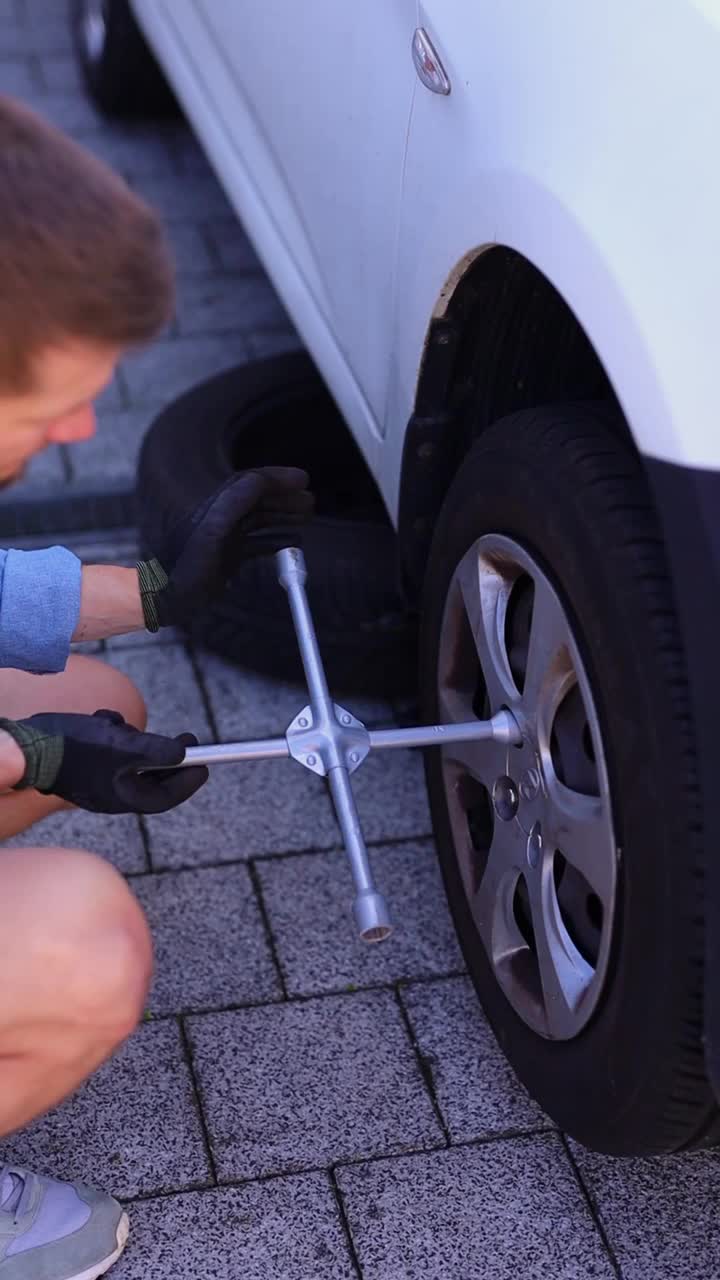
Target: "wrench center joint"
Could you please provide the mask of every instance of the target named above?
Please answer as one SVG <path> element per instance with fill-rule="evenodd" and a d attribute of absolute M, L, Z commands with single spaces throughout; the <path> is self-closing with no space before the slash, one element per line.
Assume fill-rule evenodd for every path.
<path fill-rule="evenodd" d="M 303 708 L 293 720 L 285 733 L 290 755 L 304 767 L 320 776 L 327 776 L 330 770 L 341 767 L 346 768 L 349 774 L 354 773 L 366 759 L 371 747 L 370 736 L 364 724 L 343 707 L 333 703 L 331 716 L 321 708 L 316 715 L 310 705 Z"/>

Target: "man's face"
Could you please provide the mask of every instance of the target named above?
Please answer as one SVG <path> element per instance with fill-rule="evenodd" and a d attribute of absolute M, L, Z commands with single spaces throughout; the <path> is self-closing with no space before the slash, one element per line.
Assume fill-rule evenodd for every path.
<path fill-rule="evenodd" d="M 93 401 L 110 381 L 121 351 L 73 340 L 45 351 L 35 360 L 32 390 L 18 394 L 0 393 L 0 487 L 5 487 L 20 478 L 30 458 L 52 444 L 68 444 L 90 438 L 96 429 Z"/>

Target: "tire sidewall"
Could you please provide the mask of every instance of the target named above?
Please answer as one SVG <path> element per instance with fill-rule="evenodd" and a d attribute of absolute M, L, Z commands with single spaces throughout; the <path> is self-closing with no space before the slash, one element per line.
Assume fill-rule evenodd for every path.
<path fill-rule="evenodd" d="M 237 465 L 261 465 L 256 457 L 242 461 L 242 442 L 245 429 L 252 433 L 265 415 L 279 410 L 297 422 L 298 454 L 285 460 L 303 466 L 302 430 L 315 398 L 329 395 L 310 358 L 303 351 L 259 361 L 223 372 L 186 392 L 158 416 L 145 436 L 138 471 L 138 495 L 141 553 L 162 561 L 173 544 L 173 529 L 232 475 L 235 444 Z M 338 516 L 333 508 L 315 517 L 302 536 L 309 574 L 308 593 L 328 675 L 336 692 L 404 693 L 416 684 L 417 620 L 404 605 L 398 583 L 395 533 L 387 518 L 368 519 L 363 508 Z M 223 598 L 199 617 L 184 619 L 184 627 L 196 642 L 259 673 L 301 679 L 302 667 L 284 593 L 279 588 L 273 558 L 261 557 L 241 565 Z"/>
<path fill-rule="evenodd" d="M 539 562 L 555 585 L 571 619 L 595 700 L 605 746 L 618 847 L 618 897 L 611 957 L 604 990 L 591 1021 L 574 1041 L 553 1044 L 537 1035 L 516 1015 L 498 985 L 474 927 L 454 853 L 439 753 L 427 753 L 427 777 L 445 884 L 467 964 L 499 1042 L 528 1088 L 557 1122 L 587 1145 L 610 1151 L 636 1150 L 639 1133 L 651 1126 L 650 1113 L 678 1028 L 664 1014 L 664 997 L 671 1012 L 683 999 L 677 976 L 687 968 L 687 931 L 682 925 L 698 909 L 689 882 L 692 873 L 678 865 L 677 851 L 686 846 L 690 824 L 686 788 L 688 761 L 677 749 L 678 724 L 670 709 L 669 684 L 671 674 L 658 654 L 647 619 L 648 606 L 621 547 L 620 517 L 615 542 L 601 491 L 579 483 L 583 469 L 577 450 L 562 450 L 562 430 L 558 430 L 554 469 L 544 464 L 523 424 L 497 425 L 473 449 L 451 489 L 439 523 L 427 574 L 421 642 L 421 684 L 427 717 L 437 717 L 437 657 L 446 597 L 455 566 L 482 533 L 505 534 L 525 547 Z M 588 438 L 611 459 L 619 446 L 596 422 Z"/>

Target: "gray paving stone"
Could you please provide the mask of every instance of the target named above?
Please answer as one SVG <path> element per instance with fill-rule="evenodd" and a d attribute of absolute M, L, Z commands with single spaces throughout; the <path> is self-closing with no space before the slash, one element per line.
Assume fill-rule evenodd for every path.
<path fill-rule="evenodd" d="M 720 1275 L 720 1220 L 716 1211 L 720 1194 L 720 1152 L 713 1151 L 660 1159 L 614 1160 L 590 1152 L 573 1143 L 572 1148 L 584 1181 L 590 1190 L 625 1280 L 702 1280 Z"/>
<path fill-rule="evenodd" d="M 67 18 L 67 12 L 45 8 L 45 0 L 25 0 L 25 4 L 19 8 L 25 22 L 10 22 L 3 25 L 0 41 L 0 50 L 3 55 L 33 52 L 41 55 L 62 53 L 66 54 L 72 52 L 72 40 L 71 25 Z"/>
<path fill-rule="evenodd" d="M 95 400 L 95 406 L 99 420 L 104 413 L 109 411 L 120 410 L 126 407 L 127 393 L 122 378 L 122 373 L 118 371 L 109 384 Z"/>
<path fill-rule="evenodd" d="M 244 339 L 237 333 L 176 339 L 160 342 L 129 359 L 123 367 L 133 404 L 165 404 L 201 380 L 247 361 L 247 349 Z"/>
<path fill-rule="evenodd" d="M 44 15 L 52 15 L 54 19 L 65 18 L 67 21 L 67 4 L 62 0 L 15 0 L 19 13 L 26 24 L 35 20 L 40 12 Z"/>
<path fill-rule="evenodd" d="M 402 1151 L 441 1142 L 441 1133 L 392 994 L 375 992 L 191 1018 L 188 1023 L 199 1084 L 220 1180 L 233 1180 L 296 1171 L 342 1159 Z"/>
<path fill-rule="evenodd" d="M 247 867 L 237 866 L 180 872 L 133 879 L 132 888 L 148 915 L 155 946 L 155 978 L 147 1004 L 155 1015 L 281 998 L 282 993 Z"/>
<path fill-rule="evenodd" d="M 131 1235 L 128 1249 L 114 1269 L 114 1280 L 236 1280 L 356 1280 L 357 1274 L 350 1259 L 333 1192 L 324 1174 L 308 1174 L 237 1188 L 227 1188 L 137 1203 L 131 1207 Z"/>
<path fill-rule="evenodd" d="M 404 978 L 437 975 L 462 969 L 463 963 L 448 914 L 434 851 L 430 844 L 372 848 L 370 856 L 377 883 L 388 900 L 395 928 L 390 940 L 372 947 L 358 939 L 352 912 L 353 888 L 344 851 L 257 862 L 257 869 L 274 938 L 289 993 L 300 996 Z"/>
<path fill-rule="evenodd" d="M 83 135 L 96 132 L 103 119 L 88 97 L 77 93 L 49 90 L 37 94 L 32 101 L 33 108 L 56 127 L 82 141 Z M 56 49 L 61 52 L 61 45 Z"/>
<path fill-rule="evenodd" d="M 188 177 L 175 175 L 167 176 L 149 173 L 133 175 L 132 186 L 154 208 L 159 211 L 167 222 L 199 219 L 233 217 L 232 207 L 217 179 L 210 173 L 206 178 L 198 172 Z"/>
<path fill-rule="evenodd" d="M 372 754 L 353 777 L 357 806 L 366 840 L 375 841 L 419 837 L 431 834 L 432 830 L 421 752 L 414 750 L 392 750 Z"/>
<path fill-rule="evenodd" d="M 338 1170 L 338 1180 L 347 1208 L 352 1235 L 365 1280 L 442 1280 L 612 1280 L 615 1274 L 558 1138 L 544 1135 L 366 1164 Z M 652 1270 L 644 1278 L 664 1276 L 663 1272 Z"/>
<path fill-rule="evenodd" d="M 197 1187 L 209 1182 L 210 1175 L 188 1068 L 184 1059 L 178 1026 L 172 1020 L 142 1025 L 120 1051 L 80 1088 L 73 1097 L 25 1130 L 0 1143 L 0 1160 L 26 1165 L 53 1177 L 83 1180 L 122 1197 Z"/>
<path fill-rule="evenodd" d="M 208 175 L 213 173 L 212 167 L 200 144 L 190 129 L 179 132 L 173 144 L 175 159 L 180 173 Z"/>
<path fill-rule="evenodd" d="M 308 702 L 307 688 L 299 683 L 273 679 L 240 667 L 206 651 L 198 651 L 198 663 L 210 701 L 221 739 L 225 741 L 282 735 L 296 715 Z M 352 706 L 348 708 L 368 726 L 390 726 L 394 722 L 391 706 L 382 699 L 352 698 Z"/>
<path fill-rule="evenodd" d="M 98 431 L 92 439 L 68 447 L 74 477 L 80 481 L 97 483 L 125 479 L 129 485 L 134 484 L 140 447 L 153 415 L 151 410 L 146 407 L 138 409 L 118 410 L 102 410 L 98 416 Z"/>
<path fill-rule="evenodd" d="M 224 267 L 234 270 L 253 271 L 262 271 L 259 260 L 251 243 L 240 222 L 234 215 L 230 217 L 215 217 L 207 220 L 205 224 L 210 243 L 214 249 L 217 261 Z"/>
<path fill-rule="evenodd" d="M 262 275 L 216 273 L 208 277 L 192 276 L 179 278 L 178 286 L 177 329 L 182 335 L 219 333 L 226 331 L 252 331 L 256 328 L 268 330 L 289 327 L 289 321 L 280 301 L 266 277 Z"/>
<path fill-rule="evenodd" d="M 25 475 L 29 482 L 46 484 L 52 486 L 65 484 L 66 475 L 63 459 L 62 446 L 53 445 L 48 447 L 33 457 L 28 465 Z"/>
<path fill-rule="evenodd" d="M 188 657 L 180 644 L 108 650 L 108 659 L 111 665 L 124 672 L 135 682 L 145 699 L 149 712 L 148 731 L 172 736 L 187 732 L 193 732 L 201 742 L 209 741 L 212 735 L 199 689 Z"/>
<path fill-rule="evenodd" d="M 33 457 L 30 461 L 21 479 L 10 488 L 3 491 L 0 502 L 10 504 L 18 498 L 43 489 L 47 491 L 56 491 L 66 483 L 66 475 L 60 446 L 55 445 L 47 448 Z"/>
<path fill-rule="evenodd" d="M 138 821 L 134 815 L 104 815 L 75 810 L 66 810 L 52 815 L 21 834 L 3 841 L 3 847 L 61 847 L 85 849 L 104 858 L 125 874 L 147 871 L 147 857 Z"/>
<path fill-rule="evenodd" d="M 190 223 L 171 223 L 166 225 L 165 229 L 173 254 L 177 273 L 179 278 L 183 275 L 198 273 L 206 274 L 217 268 L 217 258 L 210 250 L 208 240 L 201 225 Z"/>
<path fill-rule="evenodd" d="M 261 359 L 294 351 L 301 350 L 303 346 L 302 340 L 291 326 L 281 331 L 273 332 L 262 332 L 255 330 L 248 334 L 248 345 L 252 358 Z"/>
<path fill-rule="evenodd" d="M 150 126 L 139 129 L 125 129 L 115 132 L 105 129 L 94 134 L 83 135 L 81 143 L 136 187 L 150 176 L 161 175 L 172 181 L 178 182 L 171 143 L 157 127 Z"/>
<path fill-rule="evenodd" d="M 10 23 L 19 21 L 21 18 L 21 12 L 20 5 L 17 0 L 0 0 L 0 20 Z M 0 48 L 3 42 L 0 39 Z"/>
<path fill-rule="evenodd" d="M 38 92 L 39 88 L 37 76 L 33 67 L 29 60 L 5 60 L 2 56 L 4 49 L 2 38 L 0 36 L 0 92 L 23 99 L 30 104 Z M 0 6 L 0 23 L 6 21 Z"/>
<path fill-rule="evenodd" d="M 60 54 L 45 54 L 37 63 L 39 74 L 45 89 L 58 91 L 66 93 L 84 93 L 84 88 L 77 60 L 74 55 Z"/>
<path fill-rule="evenodd" d="M 110 564 L 128 567 L 136 564 L 139 554 L 135 530 L 113 530 L 109 532 L 98 531 L 95 535 L 91 532 L 79 535 L 76 539 L 68 538 L 63 540 L 65 545 L 70 546 L 85 564 Z M 102 642 L 107 648 L 115 639 Z M 150 635 L 143 631 L 142 635 Z"/>
<path fill-rule="evenodd" d="M 411 985 L 400 992 L 421 1052 L 432 1073 L 438 1102 L 453 1142 L 493 1136 L 515 1130 L 528 1130 L 552 1125 L 521 1085 L 498 1046 L 469 979 L 457 978 L 440 982 Z"/>
<path fill-rule="evenodd" d="M 328 848 L 338 843 L 340 837 L 323 782 L 300 767 L 284 760 L 231 765 L 218 765 L 211 768 L 209 781 L 191 800 L 172 812 L 146 819 L 153 865 L 157 868 L 191 867 L 250 858 L 257 854 Z"/>
<path fill-rule="evenodd" d="M 159 632 L 151 633 L 144 630 L 129 633 L 108 638 L 104 643 L 106 651 L 129 649 L 142 649 L 152 651 L 162 646 L 172 644 L 177 645 L 183 642 L 182 634 L 178 629 L 171 627 L 164 627 Z M 136 563 L 138 553 L 134 552 L 129 556 L 122 557 L 130 564 Z"/>

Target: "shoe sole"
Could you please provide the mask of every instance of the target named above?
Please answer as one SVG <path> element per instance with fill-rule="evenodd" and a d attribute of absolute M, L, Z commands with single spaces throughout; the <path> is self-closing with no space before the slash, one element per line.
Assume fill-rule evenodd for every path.
<path fill-rule="evenodd" d="M 123 1213 L 119 1221 L 116 1236 L 116 1248 L 109 1256 L 89 1269 L 67 1278 L 69 1280 L 100 1280 L 119 1258 L 123 1251 L 127 1242 L 129 1231 L 129 1220 L 127 1214 Z"/>

